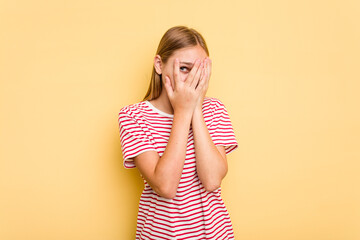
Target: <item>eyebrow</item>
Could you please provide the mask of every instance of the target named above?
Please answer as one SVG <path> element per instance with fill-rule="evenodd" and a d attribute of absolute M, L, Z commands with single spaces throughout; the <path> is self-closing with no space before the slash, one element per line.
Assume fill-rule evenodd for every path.
<path fill-rule="evenodd" d="M 193 66 L 193 63 L 191 62 L 179 62 L 181 63 L 189 66 Z"/>

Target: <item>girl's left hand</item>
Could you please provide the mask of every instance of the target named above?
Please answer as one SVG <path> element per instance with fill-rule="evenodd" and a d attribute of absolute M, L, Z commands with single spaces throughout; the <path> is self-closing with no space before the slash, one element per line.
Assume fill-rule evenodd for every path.
<path fill-rule="evenodd" d="M 210 81 L 212 63 L 211 59 L 208 57 L 207 57 L 202 61 L 204 61 L 204 65 L 203 70 L 201 74 L 200 81 L 205 81 L 205 83 L 203 86 L 201 93 L 201 95 L 198 100 L 197 104 L 196 109 L 201 111 L 202 113 L 202 107 L 203 101 L 209 85 L 209 79 Z"/>

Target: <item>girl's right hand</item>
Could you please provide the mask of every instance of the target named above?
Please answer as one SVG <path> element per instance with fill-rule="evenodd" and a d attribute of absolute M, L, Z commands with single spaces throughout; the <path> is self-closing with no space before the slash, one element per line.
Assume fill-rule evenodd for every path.
<path fill-rule="evenodd" d="M 179 64 L 179 60 L 175 59 L 173 64 L 174 68 L 173 71 L 174 85 L 173 89 L 171 85 L 169 76 L 165 76 L 165 88 L 167 92 L 168 97 L 173 108 L 174 112 L 179 112 L 186 113 L 188 112 L 192 114 L 197 104 L 199 97 L 201 97 L 202 89 L 205 83 L 204 78 L 205 72 L 204 63 L 198 59 L 196 60 L 194 65 L 184 82 L 180 78 Z"/>

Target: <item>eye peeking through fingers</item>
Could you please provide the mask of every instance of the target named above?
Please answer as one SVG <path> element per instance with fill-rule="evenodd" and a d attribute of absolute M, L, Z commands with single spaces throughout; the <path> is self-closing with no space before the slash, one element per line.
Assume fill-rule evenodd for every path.
<path fill-rule="evenodd" d="M 180 66 L 180 71 L 184 72 L 188 72 L 191 70 L 187 67 L 183 66 L 181 68 Z"/>

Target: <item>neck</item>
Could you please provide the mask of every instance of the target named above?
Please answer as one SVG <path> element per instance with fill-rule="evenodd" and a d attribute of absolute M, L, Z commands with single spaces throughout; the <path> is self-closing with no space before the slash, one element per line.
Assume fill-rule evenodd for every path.
<path fill-rule="evenodd" d="M 164 112 L 170 114 L 174 114 L 174 111 L 171 104 L 165 89 L 163 88 L 161 92 L 159 97 L 150 101 L 155 107 Z"/>

